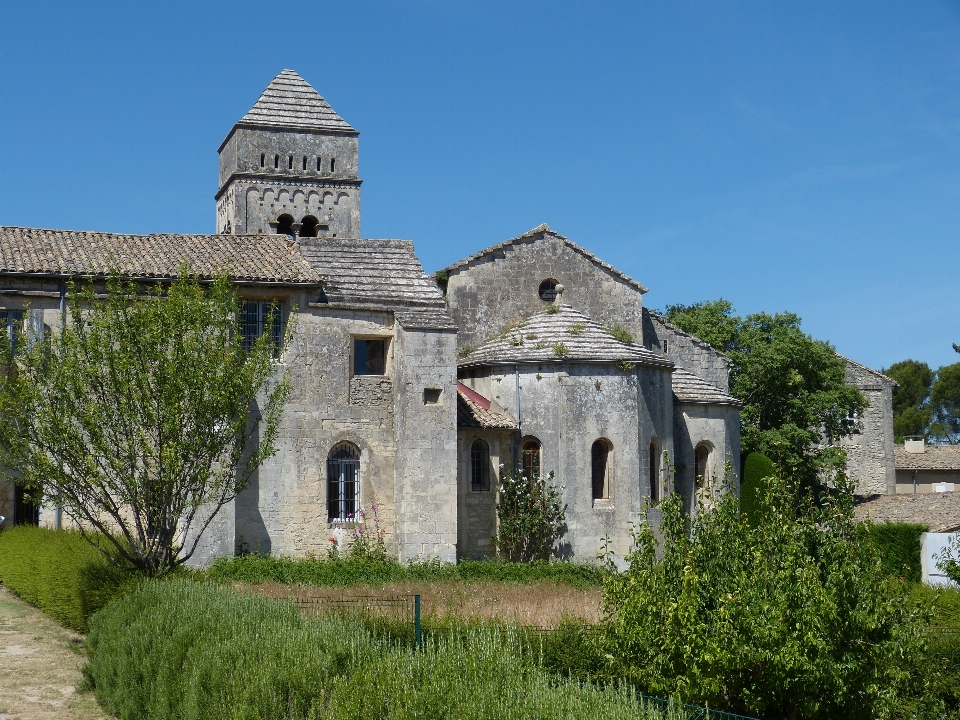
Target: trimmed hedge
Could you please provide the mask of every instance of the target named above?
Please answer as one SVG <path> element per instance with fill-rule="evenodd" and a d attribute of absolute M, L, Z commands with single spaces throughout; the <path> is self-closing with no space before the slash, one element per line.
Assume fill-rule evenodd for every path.
<path fill-rule="evenodd" d="M 869 533 L 879 553 L 882 566 L 888 574 L 901 577 L 912 582 L 920 582 L 922 574 L 920 557 L 921 549 L 920 534 L 928 531 L 928 526 L 920 524 L 894 523 L 869 524 Z"/>
<path fill-rule="evenodd" d="M 749 454 L 745 460 L 740 489 L 740 508 L 750 525 L 754 527 L 758 526 L 759 501 L 765 478 L 776 476 L 777 471 L 775 465 L 771 459 L 762 453 L 756 452 Z"/>
<path fill-rule="evenodd" d="M 509 629 L 475 628 L 457 637 L 428 640 L 419 653 L 377 638 L 352 620 L 304 618 L 292 603 L 242 594 L 215 584 L 176 579 L 148 582 L 93 616 L 87 644 L 89 661 L 84 672 L 102 707 L 122 719 L 187 720 L 216 717 L 220 720 L 291 718 L 336 718 L 342 720 L 374 718 L 491 719 L 581 717 L 598 718 L 659 718 L 661 713 L 644 707 L 627 690 L 599 689 L 559 679 L 537 665 L 535 654 Z"/>
<path fill-rule="evenodd" d="M 99 551 L 75 531 L 55 530 L 24 525 L 15 527 L 0 533 L 0 582 L 21 599 L 39 608 L 62 625 L 82 633 L 88 630 L 88 618 L 131 585 L 131 575 L 111 565 Z"/>
<path fill-rule="evenodd" d="M 373 562 L 360 560 L 307 558 L 296 559 L 258 555 L 246 555 L 235 557 L 220 557 L 205 573 L 208 578 L 215 580 L 261 583 L 271 581 L 283 584 L 298 584 L 320 586 L 346 586 L 405 581 L 460 581 L 465 582 L 492 581 L 515 584 L 529 584 L 539 582 L 553 582 L 580 588 L 601 587 L 604 571 L 599 566 L 576 563 L 560 562 L 509 563 L 498 561 L 477 561 L 463 560 L 457 565 L 434 562 L 423 562 L 404 565 L 394 562 Z"/>

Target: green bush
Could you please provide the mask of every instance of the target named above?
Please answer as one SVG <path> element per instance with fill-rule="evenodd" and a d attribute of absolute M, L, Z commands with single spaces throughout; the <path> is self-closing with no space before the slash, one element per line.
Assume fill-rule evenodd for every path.
<path fill-rule="evenodd" d="M 913 582 L 919 582 L 922 574 L 920 558 L 921 549 L 920 534 L 929 530 L 927 525 L 899 523 L 868 524 L 870 536 L 877 550 L 882 567 L 887 574 L 900 577 Z"/>
<path fill-rule="evenodd" d="M 658 711 L 645 709 L 628 690 L 602 689 L 558 679 L 538 666 L 535 655 L 511 629 L 475 628 L 455 637 L 427 641 L 422 651 L 415 653 L 373 635 L 351 620 L 304 618 L 291 603 L 241 594 L 214 584 L 175 579 L 148 582 L 135 592 L 116 601 L 92 618 L 88 646 L 89 661 L 84 672 L 102 707 L 122 719 L 187 720 L 198 718 L 269 720 L 273 718 L 381 718 L 545 718 L 569 717 L 614 718 L 660 718 Z"/>
<path fill-rule="evenodd" d="M 745 461 L 740 488 L 740 509 L 752 527 L 759 526 L 760 499 L 765 479 L 776 476 L 777 472 L 775 465 L 772 460 L 762 453 L 754 452 L 748 455 Z"/>
<path fill-rule="evenodd" d="M 404 565 L 394 562 L 373 562 L 351 559 L 334 558 L 330 559 L 314 558 L 296 559 L 259 555 L 218 558 L 205 573 L 209 579 L 221 581 L 236 581 L 256 584 L 270 581 L 286 584 L 338 587 L 408 581 L 458 581 L 467 582 L 492 581 L 516 584 L 529 584 L 539 582 L 553 582 L 580 588 L 599 587 L 602 583 L 604 572 L 599 566 L 576 563 L 552 562 L 511 563 L 499 561 L 477 561 L 463 560 L 457 565 L 434 562 L 421 562 Z"/>
<path fill-rule="evenodd" d="M 82 633 L 87 631 L 89 617 L 130 586 L 133 579 L 130 574 L 114 566 L 78 532 L 62 530 L 58 531 L 34 526 L 19 526 L 0 533 L 0 582 L 21 599 L 37 607 L 63 625 Z"/>

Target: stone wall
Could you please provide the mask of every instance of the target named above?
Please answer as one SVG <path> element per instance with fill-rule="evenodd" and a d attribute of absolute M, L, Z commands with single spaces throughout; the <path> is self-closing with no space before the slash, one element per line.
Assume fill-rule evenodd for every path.
<path fill-rule="evenodd" d="M 861 495 L 891 493 L 896 493 L 896 471 L 895 467 L 892 398 L 894 382 L 880 374 L 844 358 L 846 366 L 846 382 L 861 389 L 870 404 L 858 418 L 860 433 L 840 439 L 838 445 L 847 451 L 847 474 L 856 482 L 856 492 Z"/>
<path fill-rule="evenodd" d="M 648 349 L 657 350 L 665 355 L 679 367 L 688 371 L 729 393 L 729 374 L 730 362 L 725 356 L 703 341 L 666 322 L 655 314 L 643 309 L 644 344 Z"/>
<path fill-rule="evenodd" d="M 725 466 L 729 462 L 730 481 L 738 493 L 739 486 L 740 431 L 739 414 L 737 407 L 686 403 L 677 403 L 674 412 L 674 453 L 672 457 L 675 467 L 675 487 L 684 497 L 688 511 L 694 516 L 697 511 L 697 494 L 695 488 L 695 452 L 698 445 L 704 444 L 710 448 L 708 467 L 709 480 L 714 492 L 719 492 L 724 482 Z"/>
<path fill-rule="evenodd" d="M 461 429 L 458 434 L 458 558 L 480 559 L 493 556 L 496 552 L 493 540 L 497 526 L 496 512 L 497 488 L 501 466 L 509 470 L 515 466 L 514 452 L 517 441 L 515 430 Z M 482 440 L 487 443 L 490 455 L 490 490 L 473 491 L 471 472 L 471 447 L 475 440 Z"/>
<path fill-rule="evenodd" d="M 642 336 L 642 293 L 614 272 L 592 260 L 556 234 L 546 231 L 520 239 L 505 247 L 484 255 L 470 262 L 468 266 L 451 271 L 446 286 L 447 298 L 451 313 L 459 329 L 458 346 L 477 345 L 500 332 L 511 323 L 541 311 L 545 304 L 537 294 L 542 280 L 553 279 L 564 285 L 563 301 L 607 326 L 618 324 L 626 328 L 640 344 Z"/>

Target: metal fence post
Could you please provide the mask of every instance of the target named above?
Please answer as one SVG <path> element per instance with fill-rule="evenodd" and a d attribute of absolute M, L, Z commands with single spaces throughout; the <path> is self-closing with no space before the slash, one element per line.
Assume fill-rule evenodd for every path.
<path fill-rule="evenodd" d="M 415 594 L 414 599 L 414 614 L 415 644 L 416 650 L 420 650 L 422 642 L 421 631 L 421 598 L 420 594 Z"/>

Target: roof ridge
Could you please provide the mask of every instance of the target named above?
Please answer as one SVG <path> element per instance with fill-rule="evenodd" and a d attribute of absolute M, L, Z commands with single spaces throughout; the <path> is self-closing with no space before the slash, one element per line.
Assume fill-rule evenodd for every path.
<path fill-rule="evenodd" d="M 264 89 L 255 103 L 237 124 L 267 126 L 277 126 L 310 129 L 324 129 L 357 132 L 354 128 L 335 112 L 326 100 L 294 70 L 284 69 Z"/>
<path fill-rule="evenodd" d="M 621 271 L 549 227 L 545 222 L 518 236 L 491 246 L 458 261 L 442 269 L 441 272 L 450 273 L 467 265 L 471 262 L 484 256 L 511 246 L 519 242 L 539 235 L 548 233 L 561 240 L 575 251 L 583 255 L 589 260 L 616 276 L 638 290 L 642 294 L 650 290 Z"/>
<path fill-rule="evenodd" d="M 878 371 L 868 367 L 841 354 L 835 351 L 834 350 L 835 355 L 843 360 L 871 373 L 888 380 L 899 386 L 896 380 Z"/>
<path fill-rule="evenodd" d="M 696 343 L 705 347 L 715 352 L 729 363 L 731 363 L 730 356 L 698 337 L 684 330 L 664 319 L 662 315 L 644 306 L 641 312 L 646 312 L 662 323 L 671 330 L 692 340 Z"/>

